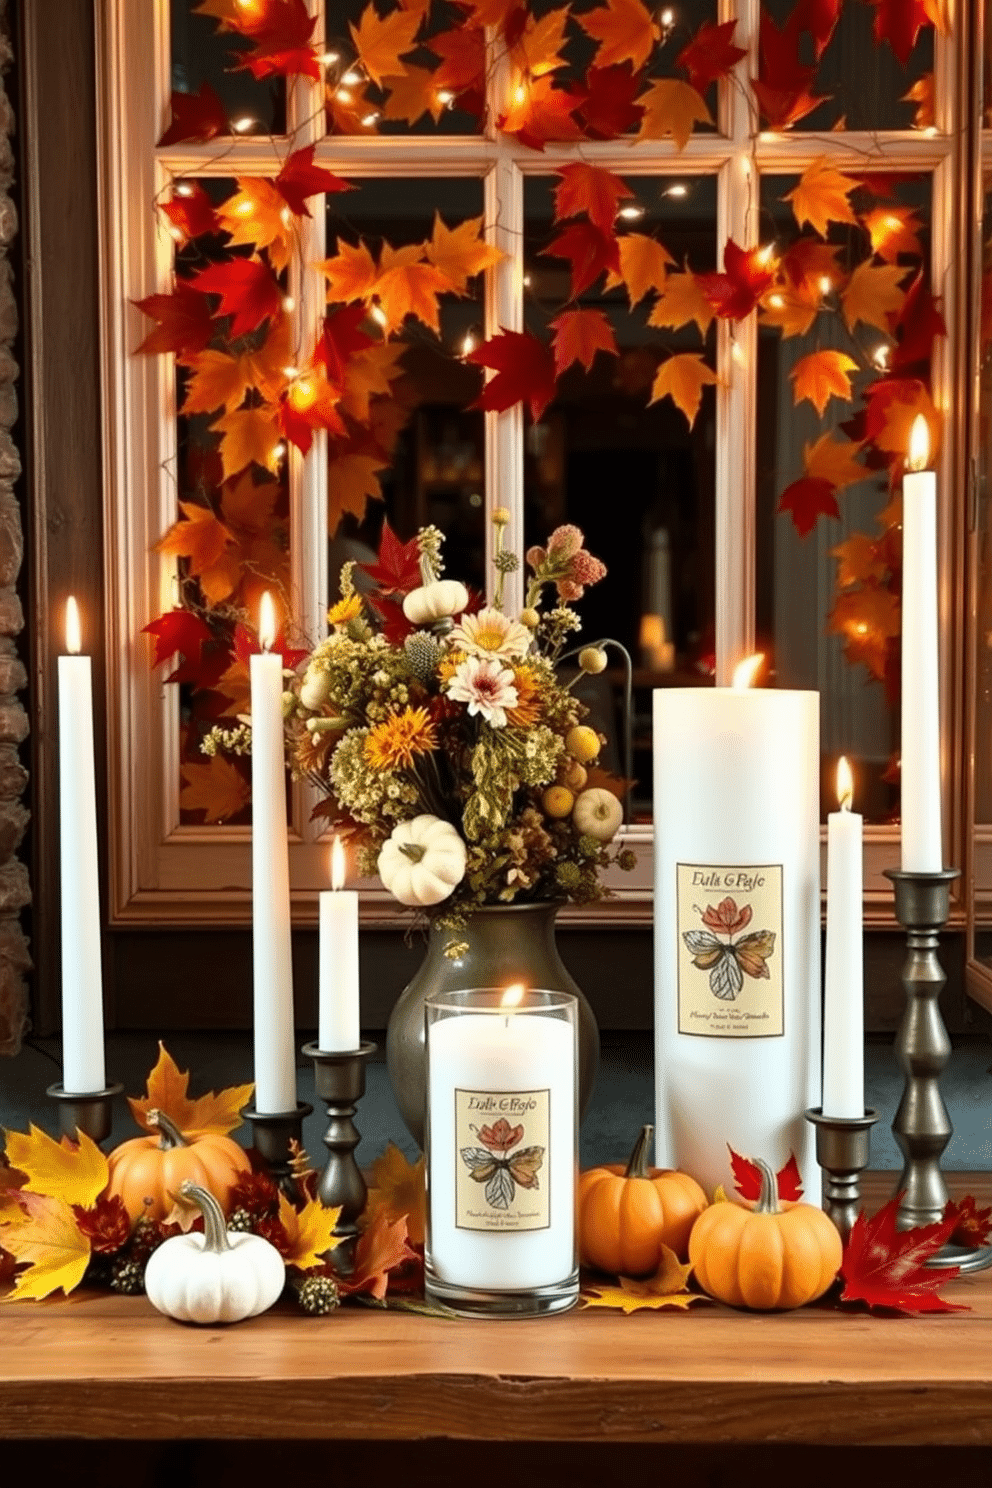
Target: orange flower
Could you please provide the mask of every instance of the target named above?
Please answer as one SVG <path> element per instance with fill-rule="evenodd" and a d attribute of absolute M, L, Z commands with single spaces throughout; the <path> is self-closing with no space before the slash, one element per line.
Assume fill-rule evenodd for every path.
<path fill-rule="evenodd" d="M 362 609 L 362 601 L 359 595 L 354 593 L 338 601 L 338 602 L 329 609 L 327 618 L 330 624 L 336 626 L 342 626 L 359 615 Z"/>
<path fill-rule="evenodd" d="M 412 768 L 415 754 L 432 752 L 437 746 L 438 739 L 436 728 L 425 708 L 406 708 L 400 713 L 393 715 L 371 729 L 365 740 L 364 751 L 369 763 L 376 769 Z"/>
<path fill-rule="evenodd" d="M 507 709 L 507 723 L 515 727 L 531 727 L 540 719 L 540 689 L 538 680 L 533 670 L 529 666 L 523 665 L 514 668 L 514 682 L 518 700 L 516 706 Z"/>

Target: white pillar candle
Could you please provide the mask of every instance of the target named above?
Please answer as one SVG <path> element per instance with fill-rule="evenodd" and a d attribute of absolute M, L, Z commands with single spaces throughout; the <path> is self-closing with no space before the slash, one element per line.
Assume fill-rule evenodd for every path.
<path fill-rule="evenodd" d="M 746 1157 L 762 1157 L 777 1169 L 795 1152 L 810 1200 L 818 1203 L 819 1174 L 805 1109 L 820 1104 L 819 699 L 817 692 L 750 689 L 742 678 L 735 688 L 661 689 L 654 692 L 654 738 L 657 1162 L 690 1172 L 711 1193 L 719 1184 L 734 1192 L 727 1145 Z"/>
<path fill-rule="evenodd" d="M 864 1114 L 863 941 L 862 918 L 863 873 L 862 858 L 862 815 L 852 812 L 853 782 L 848 762 L 842 757 L 838 765 L 838 796 L 842 809 L 828 815 L 826 956 L 825 961 L 823 1081 L 822 1107 L 824 1116 L 860 1119 Z"/>
<path fill-rule="evenodd" d="M 72 1094 L 90 1094 L 106 1088 L 105 1067 L 98 860 L 91 664 L 90 657 L 79 654 L 81 644 L 78 608 L 72 596 L 66 606 L 66 646 L 69 654 L 58 657 L 58 683 L 63 1060 L 63 1089 Z"/>
<path fill-rule="evenodd" d="M 907 472 L 903 481 L 903 541 L 901 755 L 901 867 L 905 872 L 930 872 L 942 870 L 938 637 L 936 472 L 924 468 L 929 457 L 929 433 L 926 419 L 920 414 L 912 426 Z"/>
<path fill-rule="evenodd" d="M 270 652 L 275 639 L 275 619 L 271 596 L 265 592 L 261 602 L 259 632 L 263 652 L 250 657 L 252 733 L 252 849 L 255 1105 L 260 1114 L 276 1114 L 296 1109 L 295 1053 L 288 848 L 282 704 L 283 667 L 281 654 Z"/>
<path fill-rule="evenodd" d="M 486 1291 L 526 1291 L 565 1282 L 575 1271 L 576 1097 L 576 1037 L 574 1023 L 542 1011 L 539 994 L 516 989 L 523 1000 L 515 1011 L 473 1010 L 438 1019 L 428 1025 L 429 1268 L 442 1284 Z"/>
<path fill-rule="evenodd" d="M 340 838 L 335 837 L 332 850 L 332 891 L 319 894 L 319 1003 L 318 1046 L 325 1052 L 351 1052 L 360 1046 L 359 986 L 359 897 L 356 891 L 345 890 L 345 854 Z"/>

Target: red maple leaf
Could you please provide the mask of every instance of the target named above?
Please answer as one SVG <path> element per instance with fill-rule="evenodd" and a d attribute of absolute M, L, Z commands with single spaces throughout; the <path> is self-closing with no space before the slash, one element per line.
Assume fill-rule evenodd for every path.
<path fill-rule="evenodd" d="M 468 355 L 465 360 L 494 370 L 497 375 L 487 382 L 479 398 L 470 406 L 489 411 L 503 411 L 521 401 L 528 402 L 533 420 L 537 421 L 556 393 L 556 372 L 553 354 L 550 348 L 528 332 L 516 332 L 503 329 Z"/>
<path fill-rule="evenodd" d="M 130 1232 L 130 1217 L 119 1194 L 99 1196 L 92 1208 L 74 1204 L 72 1208 L 80 1233 L 90 1240 L 92 1251 L 99 1254 L 112 1254 L 126 1245 Z"/>
<path fill-rule="evenodd" d="M 230 335 L 236 337 L 257 329 L 264 320 L 274 318 L 281 308 L 284 296 L 280 286 L 266 265 L 257 259 L 234 258 L 226 262 L 212 264 L 197 274 L 192 281 L 196 288 L 220 296 L 220 304 L 215 316 L 232 316 Z"/>
<path fill-rule="evenodd" d="M 602 231 L 590 221 L 576 221 L 569 224 L 546 249 L 541 250 L 542 254 L 567 259 L 571 264 L 571 298 L 575 299 L 607 270 L 620 274 L 619 246 L 615 237 Z"/>
<path fill-rule="evenodd" d="M 762 1183 L 761 1171 L 754 1162 L 736 1153 L 728 1144 L 733 1175 L 738 1193 L 748 1202 L 760 1198 Z M 776 1175 L 777 1198 L 789 1202 L 798 1202 L 803 1196 L 803 1183 L 794 1153 L 790 1153 L 790 1157 Z"/>
<path fill-rule="evenodd" d="M 309 453 L 315 429 L 323 429 L 335 435 L 347 435 L 347 429 L 337 407 L 341 392 L 329 381 L 319 365 L 295 378 L 281 396 L 279 404 L 279 427 L 284 436 L 305 455 Z"/>
<path fill-rule="evenodd" d="M 389 525 L 388 520 L 384 520 L 376 562 L 372 564 L 358 564 L 359 568 L 376 584 L 380 596 L 397 594 L 404 595 L 421 584 L 420 555 L 416 536 L 403 544 Z"/>
<path fill-rule="evenodd" d="M 137 348 L 137 353 L 154 354 L 173 352 L 181 358 L 206 349 L 215 332 L 207 298 L 188 281 L 177 279 L 172 294 L 154 294 L 134 302 L 136 307 L 158 323 Z"/>
<path fill-rule="evenodd" d="M 252 655 L 260 654 L 262 649 L 257 633 L 240 622 L 235 625 L 234 640 L 234 659 L 246 666 Z M 282 655 L 284 666 L 287 670 L 294 670 L 309 653 L 304 649 L 297 649 L 288 647 L 284 631 L 280 630 L 270 648 L 270 653 Z"/>
<path fill-rule="evenodd" d="M 887 41 L 900 62 L 906 67 L 922 27 L 933 23 L 926 11 L 925 0 L 867 0 L 877 8 L 873 24 L 873 34 L 877 42 Z"/>
<path fill-rule="evenodd" d="M 391 1223 L 385 1212 L 380 1212 L 359 1238 L 355 1254 L 355 1268 L 349 1276 L 337 1278 L 339 1290 L 344 1294 L 368 1293 L 381 1302 L 386 1296 L 390 1273 L 418 1259 L 407 1240 L 407 1219 L 405 1215 Z"/>
<path fill-rule="evenodd" d="M 836 488 L 830 481 L 823 478 L 804 475 L 785 488 L 780 497 L 778 508 L 779 513 L 790 513 L 797 533 L 801 536 L 807 536 L 814 528 L 820 516 L 840 517 L 840 513 L 836 498 Z"/>
<path fill-rule="evenodd" d="M 186 609 L 176 608 L 143 627 L 143 633 L 150 633 L 155 639 L 155 648 L 152 667 L 156 667 L 179 653 L 187 664 L 196 666 L 199 662 L 204 644 L 212 641 L 212 632 L 202 619 Z"/>
<path fill-rule="evenodd" d="M 305 204 L 306 198 L 317 194 L 342 192 L 354 189 L 352 185 L 329 170 L 313 164 L 315 146 L 311 145 L 292 152 L 273 182 L 295 216 L 311 215 Z"/>
<path fill-rule="evenodd" d="M 840 17 L 843 0 L 799 0 L 789 19 L 788 26 L 798 33 L 806 32 L 813 38 L 815 59 L 819 62 L 834 33 Z"/>
<path fill-rule="evenodd" d="M 766 123 L 771 127 L 785 129 L 804 117 L 826 100 L 826 96 L 814 96 L 810 91 L 815 79 L 816 69 L 799 63 L 800 33 L 792 17 L 780 31 L 764 8 L 761 14 L 759 38 L 760 52 L 759 78 L 750 81 Z"/>
<path fill-rule="evenodd" d="M 169 201 L 159 203 L 162 212 L 186 241 L 207 233 L 218 232 L 218 226 L 215 211 L 209 196 L 198 182 L 184 181 L 174 183 L 172 195 Z"/>
<path fill-rule="evenodd" d="M 256 79 L 274 75 L 283 76 L 306 75 L 316 81 L 320 81 L 320 68 L 315 49 L 309 45 L 316 22 L 316 16 L 310 16 L 305 0 L 262 0 L 244 9 L 231 27 L 254 42 L 254 48 L 234 70 L 249 70 Z"/>
<path fill-rule="evenodd" d="M 578 118 L 590 139 L 611 140 L 625 133 L 641 121 L 644 111 L 643 107 L 635 102 L 635 97 L 643 91 L 644 71 L 634 72 L 629 62 L 607 67 L 590 67 L 585 78 L 585 93 L 578 105 Z"/>
<path fill-rule="evenodd" d="M 413 633 L 416 627 L 408 619 L 403 610 L 401 601 L 380 595 L 369 595 L 368 602 L 379 617 L 381 633 L 391 645 L 402 645 L 407 636 Z"/>
<path fill-rule="evenodd" d="M 730 238 L 724 247 L 724 272 L 696 275 L 697 281 L 719 318 L 740 320 L 753 310 L 774 279 L 774 268 L 770 267 L 767 250 L 760 248 L 745 251 Z"/>
<path fill-rule="evenodd" d="M 746 50 L 733 43 L 733 36 L 738 21 L 734 19 L 721 24 L 703 23 L 693 38 L 676 57 L 676 64 L 688 73 L 690 84 L 702 94 L 711 83 L 729 75 L 735 65 L 748 54 Z"/>
<path fill-rule="evenodd" d="M 491 1149 L 505 1152 L 520 1142 L 524 1134 L 524 1125 L 511 1126 L 505 1118 L 501 1118 L 491 1126 L 485 1124 L 479 1131 L 479 1140 L 487 1147 Z"/>
<path fill-rule="evenodd" d="M 858 184 L 877 198 L 892 199 L 896 194 L 896 188 L 903 183 L 919 181 L 923 177 L 918 173 L 901 173 L 878 171 L 860 172 L 854 174 Z"/>
<path fill-rule="evenodd" d="M 519 101 L 515 100 L 509 110 L 498 118 L 497 125 L 500 130 L 517 138 L 526 147 L 542 152 L 546 143 L 580 139 L 583 131 L 573 115 L 586 98 L 586 91 L 554 87 L 553 75 L 547 74 L 524 85 L 525 96 Z"/>
<path fill-rule="evenodd" d="M 844 1284 L 840 1302 L 861 1302 L 871 1310 L 877 1308 L 905 1313 L 944 1312 L 969 1309 L 965 1305 L 948 1303 L 937 1295 L 938 1288 L 958 1275 L 957 1267 L 928 1269 L 926 1264 L 949 1240 L 956 1223 L 955 1215 L 924 1227 L 902 1231 L 896 1229 L 898 1211 L 903 1195 L 898 1194 L 870 1219 L 859 1213 L 844 1251 L 841 1272 Z"/>
<path fill-rule="evenodd" d="M 485 65 L 485 33 L 481 27 L 464 24 L 429 38 L 426 44 L 441 60 L 441 65 L 433 74 L 433 84 L 438 89 L 447 89 L 458 95 L 465 91 L 479 89 L 484 85 Z"/>
<path fill-rule="evenodd" d="M 951 1244 L 969 1247 L 979 1247 L 987 1244 L 992 1233 L 992 1208 L 978 1209 L 974 1196 L 966 1195 L 960 1201 L 948 1200 L 944 1213 L 944 1219 L 954 1218 L 954 1228 L 950 1237 Z"/>
<path fill-rule="evenodd" d="M 753 913 L 752 905 L 738 906 L 735 900 L 728 895 L 716 907 L 708 906 L 702 916 L 703 924 L 716 932 L 732 936 L 749 924 Z"/>
<path fill-rule="evenodd" d="M 191 140 L 206 142 L 228 129 L 227 116 L 220 98 L 208 82 L 203 82 L 198 94 L 176 91 L 171 93 L 171 123 L 158 142 L 160 147 Z"/>
<path fill-rule="evenodd" d="M 921 269 L 910 285 L 893 328 L 898 343 L 892 354 L 891 371 L 905 373 L 911 368 L 930 363 L 934 338 L 947 335 L 946 324 L 937 306 Z"/>
<path fill-rule="evenodd" d="M 366 317 L 365 306 L 361 302 L 343 307 L 325 318 L 323 331 L 314 353 L 314 362 L 324 366 L 328 380 L 341 387 L 347 362 L 350 356 L 375 344 L 375 339 L 359 328 Z"/>
<path fill-rule="evenodd" d="M 634 193 L 619 177 L 607 170 L 580 161 L 559 168 L 560 181 L 554 191 L 555 207 L 554 222 L 584 214 L 605 235 L 611 235 L 620 200 L 633 197 Z"/>

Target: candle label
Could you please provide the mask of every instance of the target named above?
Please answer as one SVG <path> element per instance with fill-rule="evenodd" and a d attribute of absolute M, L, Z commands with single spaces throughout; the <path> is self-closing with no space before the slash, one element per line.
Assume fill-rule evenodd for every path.
<path fill-rule="evenodd" d="M 509 1233 L 550 1228 L 547 1154 L 550 1129 L 550 1093 L 548 1089 L 510 1092 L 455 1090 L 456 1228 L 480 1231 Z"/>
<path fill-rule="evenodd" d="M 681 863 L 677 865 L 678 985 L 679 1032 L 706 1037 L 745 1038 L 780 1036 L 784 1034 L 784 1003 L 782 973 L 782 865 L 718 866 Z"/>

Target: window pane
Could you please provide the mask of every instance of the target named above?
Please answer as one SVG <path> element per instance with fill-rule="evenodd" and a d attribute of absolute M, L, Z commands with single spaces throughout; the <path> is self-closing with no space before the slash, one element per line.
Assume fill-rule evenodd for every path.
<path fill-rule="evenodd" d="M 762 222 L 772 224 L 779 257 L 776 282 L 762 300 L 758 378 L 758 632 L 775 685 L 820 689 L 824 811 L 835 809 L 834 764 L 839 754 L 848 754 L 857 772 L 857 807 L 871 821 L 898 819 L 899 631 L 901 593 L 900 483 L 909 426 L 918 411 L 931 416 L 928 355 L 935 327 L 928 293 L 930 180 L 869 178 L 873 189 L 856 188 L 849 197 L 860 221 L 855 225 L 831 223 L 826 245 L 808 229 L 800 236 L 785 195 L 796 187 L 796 177 L 768 176 L 761 183 Z M 873 227 L 880 252 L 872 257 L 866 221 Z"/>
<path fill-rule="evenodd" d="M 649 324 L 666 271 L 631 311 L 625 288 L 605 289 L 602 274 L 572 302 L 568 264 L 546 252 L 559 230 L 552 224 L 556 178 L 534 177 L 526 181 L 525 263 L 527 328 L 549 340 L 553 322 L 567 309 L 602 313 L 614 335 L 619 354 L 597 353 L 588 371 L 577 362 L 561 375 L 556 396 L 538 423 L 528 426 L 525 470 L 526 542 L 541 544 L 560 523 L 575 523 L 584 531 L 588 549 L 607 564 L 608 575 L 579 601 L 584 638 L 613 637 L 627 648 L 635 660 L 635 812 L 650 811 L 650 690 L 653 686 L 701 681 L 714 645 L 714 601 L 715 393 L 706 385 L 692 429 L 668 396 L 649 403 L 657 370 L 670 353 L 703 352 L 706 365 L 714 366 L 715 333 L 711 325 L 704 341 L 694 321 L 677 330 Z M 622 206 L 644 214 L 619 226 L 660 242 L 670 256 L 672 275 L 686 263 L 698 273 L 716 269 L 716 179 L 627 176 L 632 195 Z M 619 716 L 605 726 L 612 743 L 622 738 Z M 617 704 L 621 695 L 621 668 L 610 660 Z M 615 755 L 608 765 L 622 771 L 622 756 Z"/>
<path fill-rule="evenodd" d="M 267 78 L 256 82 L 249 70 L 234 70 L 251 44 L 234 32 L 220 30 L 218 21 L 209 15 L 194 13 L 202 0 L 171 0 L 171 87 L 176 92 L 197 94 L 206 82 L 220 98 L 229 123 L 241 120 L 255 120 L 253 128 L 242 132 L 284 134 L 286 129 L 286 85 L 282 78 Z"/>

